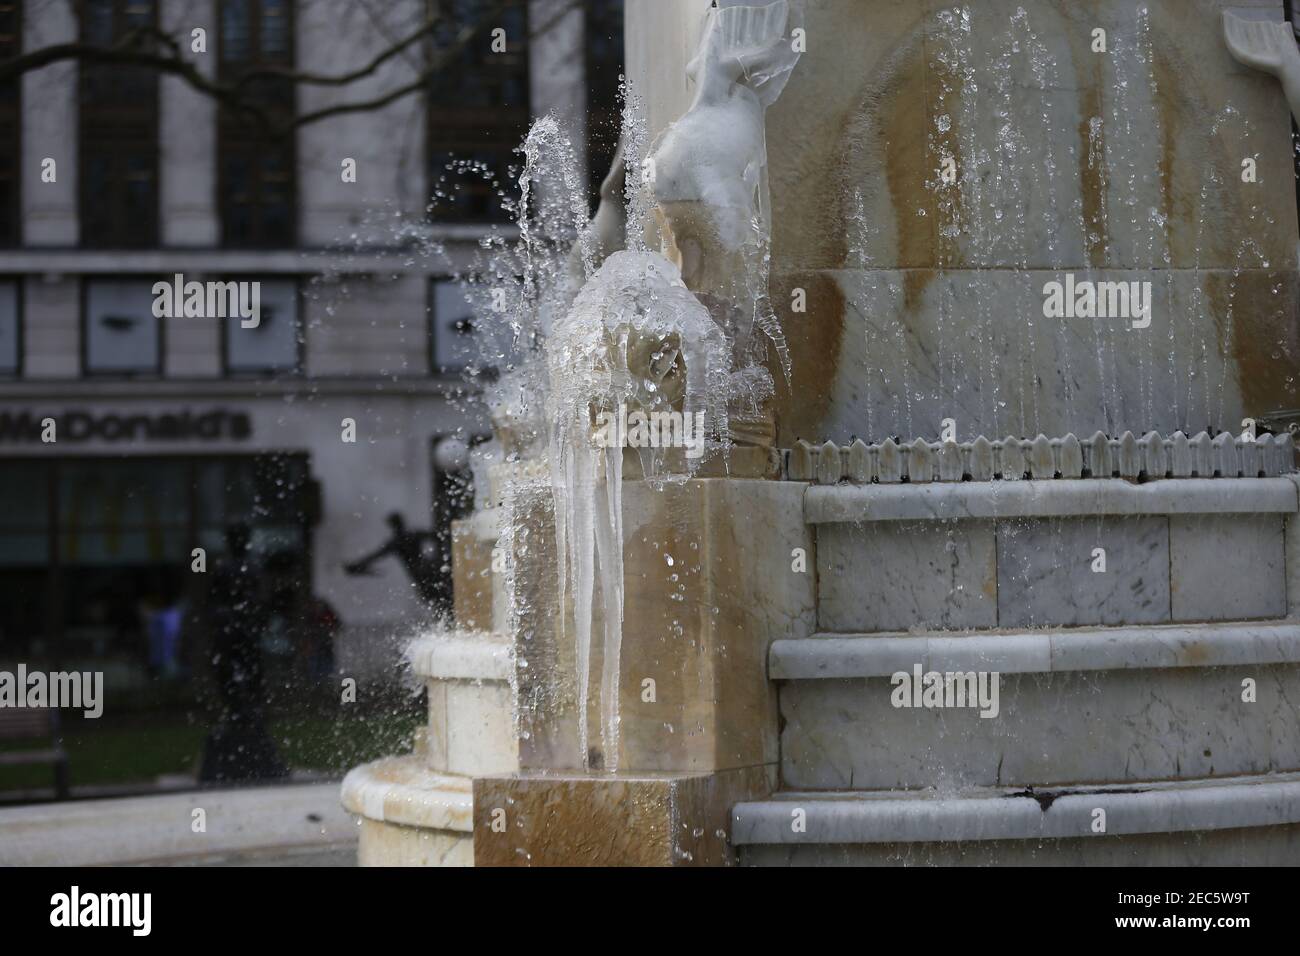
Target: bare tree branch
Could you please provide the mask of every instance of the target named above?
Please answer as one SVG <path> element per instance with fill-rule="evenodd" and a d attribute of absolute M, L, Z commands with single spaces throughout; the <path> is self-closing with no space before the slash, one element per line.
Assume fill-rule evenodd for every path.
<path fill-rule="evenodd" d="M 368 99 L 338 103 L 294 116 L 289 122 L 278 122 L 255 99 L 256 84 L 260 81 L 279 80 L 295 84 L 342 88 L 371 76 L 390 61 L 415 49 L 424 40 L 431 40 L 447 18 L 441 11 L 441 4 L 430 4 L 429 15 L 413 32 L 382 50 L 363 66 L 339 74 L 325 74 L 274 67 L 261 67 L 242 72 L 236 80 L 224 83 L 207 78 L 184 56 L 182 44 L 174 37 L 152 26 L 135 28 L 110 48 L 79 42 L 53 44 L 0 62 L 0 85 L 18 80 L 23 74 L 63 61 L 143 68 L 178 77 L 199 92 L 214 98 L 223 106 L 252 119 L 270 138 L 283 137 L 302 127 L 334 116 L 380 109 L 427 86 L 431 79 L 456 61 L 462 53 L 513 0 L 493 0 L 474 22 L 463 25 L 445 45 L 428 47 L 424 66 L 412 80 Z M 530 38 L 552 27 L 579 2 L 569 0 L 563 10 Z"/>

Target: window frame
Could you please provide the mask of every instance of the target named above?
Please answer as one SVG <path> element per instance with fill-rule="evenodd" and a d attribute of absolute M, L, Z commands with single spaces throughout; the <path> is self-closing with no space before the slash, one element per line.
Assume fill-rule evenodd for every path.
<path fill-rule="evenodd" d="M 215 127 L 215 205 L 217 212 L 220 247 L 231 249 L 279 249 L 297 247 L 300 231 L 299 153 L 296 130 L 283 138 L 269 141 L 266 137 L 223 105 L 218 104 Z M 216 33 L 214 48 L 217 78 L 223 82 L 234 80 L 245 70 L 269 67 L 295 69 L 298 54 L 296 2 L 285 0 L 287 53 L 283 58 L 266 58 L 262 50 L 263 0 L 217 0 L 215 5 Z M 287 192 L 288 218 L 287 235 L 268 237 L 263 213 L 264 179 L 257 161 L 258 154 L 268 152 L 283 150 L 288 177 Z M 255 217 L 248 239 L 238 239 L 231 234 L 232 207 L 230 200 L 234 193 L 227 172 L 227 160 L 236 150 L 252 157 L 250 180 L 252 198 L 250 205 Z M 249 27 L 250 56 L 235 66 L 229 65 L 224 56 L 225 40 L 224 32 L 225 12 L 233 2 L 247 3 L 250 12 Z M 298 102 L 297 85 L 286 80 L 288 105 L 275 111 L 281 119 L 297 116 Z"/>
<path fill-rule="evenodd" d="M 519 70 L 523 79 L 524 104 L 514 107 L 440 109 L 434 104 L 434 80 L 425 83 L 423 88 L 425 129 L 424 160 L 427 188 L 430 197 L 443 172 L 442 167 L 435 168 L 435 158 L 451 155 L 459 159 L 474 159 L 474 152 L 500 152 L 502 165 L 497 171 L 503 181 L 508 166 L 522 162 L 514 158 L 514 150 L 522 141 L 532 120 L 533 94 L 531 79 L 531 5 L 529 0 L 509 0 L 510 7 L 517 10 L 522 20 L 522 33 Z M 496 225 L 508 223 L 511 217 L 502 210 L 497 214 L 462 213 L 451 205 L 432 208 L 429 214 L 430 221 L 479 225 Z M 464 84 L 465 78 L 484 65 L 467 61 L 472 50 L 466 49 L 440 72 L 443 76 L 455 76 L 459 84 Z M 490 31 L 477 37 L 477 42 L 490 43 Z M 512 39 L 507 36 L 507 53 Z M 491 198 L 490 205 L 497 205 L 496 200 Z"/>
<path fill-rule="evenodd" d="M 25 277 L 18 275 L 0 277 L 0 285 L 11 284 L 15 286 L 15 316 L 14 323 L 15 345 L 15 365 L 11 371 L 0 366 L 0 381 L 11 381 L 23 379 L 25 371 L 25 300 L 26 286 Z"/>
<path fill-rule="evenodd" d="M 295 274 L 281 275 L 263 276 L 239 276 L 227 275 L 211 277 L 214 281 L 262 281 L 291 283 L 293 287 L 295 346 L 294 364 L 292 368 L 260 367 L 236 368 L 231 366 L 230 343 L 229 339 L 232 317 L 210 319 L 218 324 L 221 362 L 220 378 L 228 380 L 265 380 L 301 378 L 305 376 L 306 342 L 304 312 L 305 297 L 303 276 Z"/>
<path fill-rule="evenodd" d="M 77 72 L 77 159 L 78 163 L 77 202 L 80 248 L 110 250 L 157 248 L 161 243 L 161 84 L 158 72 L 145 67 L 105 67 L 109 69 L 137 69 L 151 91 L 146 99 L 113 104 L 105 110 L 102 104 L 88 105 L 86 92 L 97 74 L 84 66 Z M 141 153 L 148 158 L 150 178 L 149 215 L 125 215 L 129 176 L 110 176 L 113 186 L 108 230 L 102 237 L 88 234 L 87 224 L 98 221 L 88 210 L 105 206 L 103 192 L 91 194 L 88 173 L 91 158 L 107 156 L 114 164 L 123 161 L 123 145 L 144 143 Z M 112 9 L 114 36 L 126 31 L 124 20 L 128 5 L 142 0 L 107 0 Z M 77 37 L 79 42 L 86 42 L 88 11 L 84 4 L 78 4 Z M 158 27 L 160 0 L 147 0 L 150 6 L 152 27 Z M 143 137 L 125 134 L 135 133 L 137 127 L 145 132 Z"/>
<path fill-rule="evenodd" d="M 156 361 L 153 368 L 92 370 L 90 363 L 89 308 L 90 288 L 93 283 L 116 284 L 140 283 L 151 289 L 158 277 L 141 275 L 109 276 L 86 275 L 81 277 L 79 292 L 80 319 L 79 324 L 79 377 L 83 379 L 106 380 L 136 380 L 161 379 L 164 375 L 166 350 L 166 319 L 149 314 L 155 323 Z"/>
<path fill-rule="evenodd" d="M 471 366 L 467 363 L 456 365 L 443 365 L 438 363 L 439 323 L 437 300 L 437 290 L 440 284 L 459 286 L 462 280 L 458 280 L 455 276 L 443 274 L 429 275 L 426 285 L 427 302 L 426 313 L 427 318 L 428 340 L 427 358 L 430 375 L 436 377 L 459 377 L 464 375 Z"/>

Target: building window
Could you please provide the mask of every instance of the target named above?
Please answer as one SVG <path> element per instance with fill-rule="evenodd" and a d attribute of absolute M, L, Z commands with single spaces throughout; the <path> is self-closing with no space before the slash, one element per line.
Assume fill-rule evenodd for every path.
<path fill-rule="evenodd" d="M 218 187 L 223 245 L 241 248 L 287 248 L 296 244 L 296 147 L 293 133 L 282 133 L 295 115 L 296 101 L 294 82 L 283 76 L 263 76 L 249 82 L 246 97 L 265 114 L 269 130 L 250 117 L 225 108 L 219 109 L 218 138 Z M 293 12 L 291 0 L 220 0 L 219 60 L 218 75 L 223 83 L 235 82 L 251 70 L 292 70 L 294 65 Z"/>
<path fill-rule="evenodd" d="M 457 374 L 470 370 L 490 375 L 517 367 L 531 343 L 500 316 L 483 317 L 484 310 L 490 308 L 492 290 L 475 283 L 470 284 L 451 278 L 431 279 L 429 299 L 430 367 L 435 374 Z"/>
<path fill-rule="evenodd" d="M 96 279 L 85 282 L 83 317 L 83 367 L 86 374 L 139 375 L 157 375 L 161 369 L 161 320 L 154 315 L 152 284 L 149 280 L 107 280 Z"/>
<path fill-rule="evenodd" d="M 21 331 L 20 286 L 17 281 L 2 281 L 0 285 L 0 376 L 17 376 L 21 371 L 21 354 L 22 350 Z"/>
<path fill-rule="evenodd" d="M 158 245 L 158 75 L 152 68 L 86 61 L 80 63 L 80 217 L 82 246 L 134 248 Z M 81 0 L 81 42 L 96 47 L 111 47 L 121 43 L 141 27 L 156 25 L 156 0 Z"/>
<path fill-rule="evenodd" d="M 7 144 L 0 152 L 0 247 L 16 247 L 20 241 L 20 173 L 21 139 L 21 81 L 16 78 L 6 83 L 0 83 L 0 143 Z M 0 0 L 0 61 L 12 59 L 20 55 L 22 45 L 21 4 L 18 0 Z"/>
<path fill-rule="evenodd" d="M 477 342 L 477 321 L 471 304 L 467 301 L 463 284 L 455 279 L 434 279 L 431 284 L 430 305 L 430 365 L 435 373 L 457 373 L 476 363 L 480 352 Z"/>
<path fill-rule="evenodd" d="M 592 210 L 598 205 L 600 185 L 611 168 L 621 133 L 622 120 L 620 92 L 620 77 L 624 74 L 623 0 L 593 0 L 587 5 L 585 27 L 587 59 L 587 145 L 588 171 Z"/>
<path fill-rule="evenodd" d="M 506 51 L 493 53 L 491 30 L 481 30 L 450 64 L 433 74 L 427 90 L 427 131 L 428 181 L 436 196 L 430 215 L 440 221 L 483 222 L 502 221 L 508 218 L 499 193 L 511 190 L 510 166 L 519 164 L 515 151 L 527 133 L 529 121 L 528 22 L 526 0 L 511 0 L 489 26 L 505 29 Z M 439 5 L 445 15 L 434 37 L 435 49 L 455 45 L 455 35 L 484 14 L 479 0 L 450 0 Z"/>
<path fill-rule="evenodd" d="M 224 319 L 225 370 L 229 375 L 265 375 L 297 372 L 301 367 L 299 291 L 295 280 L 259 280 L 260 317 L 256 327 L 244 328 L 240 316 L 231 316 Z"/>

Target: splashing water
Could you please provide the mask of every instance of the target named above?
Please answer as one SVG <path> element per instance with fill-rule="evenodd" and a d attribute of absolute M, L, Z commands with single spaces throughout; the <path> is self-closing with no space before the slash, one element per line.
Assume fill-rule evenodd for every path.
<path fill-rule="evenodd" d="M 675 266 L 654 252 L 620 251 L 610 256 L 578 295 L 568 315 L 553 328 L 546 347 L 550 377 L 550 450 L 562 608 L 569 592 L 573 597 L 578 697 L 579 742 L 585 763 L 589 750 L 588 703 L 594 591 L 598 575 L 604 611 L 604 645 L 601 684 L 601 733 L 606 770 L 617 771 L 619 683 L 623 606 L 622 445 L 599 447 L 592 442 L 592 416 L 634 406 L 655 415 L 669 412 L 673 403 L 673 381 L 682 385 L 682 421 L 689 423 L 706 414 L 718 434 L 726 438 L 730 346 L 707 310 L 685 286 Z M 667 448 L 648 448 L 646 478 L 664 477 Z"/>

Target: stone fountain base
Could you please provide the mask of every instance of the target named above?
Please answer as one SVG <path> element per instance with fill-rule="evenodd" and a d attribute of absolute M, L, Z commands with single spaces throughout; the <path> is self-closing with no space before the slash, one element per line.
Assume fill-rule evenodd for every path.
<path fill-rule="evenodd" d="M 416 642 L 411 659 L 430 692 L 430 728 L 414 756 L 360 767 L 345 782 L 345 805 L 363 817 L 362 862 L 501 865 L 632 864 L 1300 862 L 1300 730 L 1292 702 L 1300 698 L 1300 488 L 1289 438 L 1252 447 L 1232 438 L 1076 440 L 797 448 L 783 460 L 787 481 L 703 478 L 657 489 L 638 479 L 624 482 L 624 616 L 616 774 L 599 728 L 600 643 L 593 640 L 586 761 L 580 745 L 574 654 L 557 605 L 548 486 L 541 482 L 514 499 L 514 527 L 528 529 L 515 571 L 521 614 L 511 613 L 504 587 L 492 587 L 494 630 Z M 925 671 L 998 675 L 997 713 L 896 705 L 893 674 Z"/>

